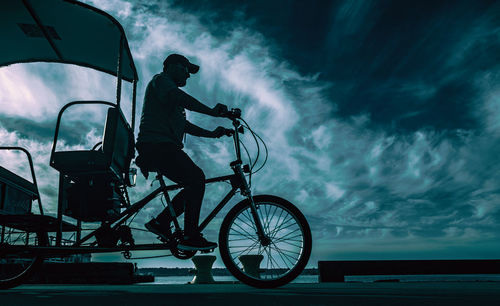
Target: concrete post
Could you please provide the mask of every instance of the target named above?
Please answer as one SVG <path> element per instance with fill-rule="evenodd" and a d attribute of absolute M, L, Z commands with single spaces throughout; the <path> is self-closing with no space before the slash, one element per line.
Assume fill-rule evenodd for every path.
<path fill-rule="evenodd" d="M 260 278 L 260 264 L 263 259 L 263 255 L 243 255 L 239 256 L 240 263 L 242 263 L 244 272 L 250 276 L 257 278 Z"/>
<path fill-rule="evenodd" d="M 196 269 L 196 275 L 190 283 L 193 284 L 202 284 L 215 283 L 212 274 L 212 266 L 215 260 L 216 260 L 216 256 L 210 255 L 195 255 L 192 259 Z"/>

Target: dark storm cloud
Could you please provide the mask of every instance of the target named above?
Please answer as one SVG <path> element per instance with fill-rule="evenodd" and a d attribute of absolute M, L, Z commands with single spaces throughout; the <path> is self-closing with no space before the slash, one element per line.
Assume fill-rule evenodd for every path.
<path fill-rule="evenodd" d="M 7 115 L 0 114 L 0 126 L 1 126 L 10 132 L 14 131 L 18 132 L 19 136 L 23 138 L 35 139 L 39 139 L 45 141 L 49 141 L 54 138 L 54 133 L 55 121 L 36 122 L 30 119 L 19 117 L 5 116 Z"/>
<path fill-rule="evenodd" d="M 53 142 L 56 123 L 55 120 L 44 121 L 38 122 L 27 118 L 7 116 L 0 114 L 0 126 L 4 128 L 9 132 L 16 132 L 20 138 L 31 139 L 35 139 L 42 142 Z M 92 130 L 96 130 L 94 134 L 98 135 L 102 130 L 103 125 L 89 120 L 79 120 L 74 118 L 69 120 L 65 120 L 61 125 L 60 131 L 58 139 L 62 139 L 67 146 L 74 146 L 82 144 L 86 144 L 87 136 Z"/>
<path fill-rule="evenodd" d="M 339 86 L 324 92 L 337 107 L 331 109 L 339 119 L 368 113 L 373 128 L 379 127 L 395 132 L 410 132 L 425 128 L 438 129 L 477 129 L 483 126 L 482 118 L 477 116 L 476 109 L 482 92 L 475 80 L 486 73 L 495 73 L 500 66 L 500 41 L 497 36 L 500 23 L 500 3 L 493 1 L 422 1 L 409 3 L 404 1 L 254 1 L 248 3 L 220 1 L 174 1 L 174 5 L 196 14 L 219 35 L 227 35 L 236 26 L 250 26 L 264 35 L 276 45 L 275 54 L 295 64 L 298 71 L 309 73 L 320 72 L 320 80 L 327 80 Z"/>
<path fill-rule="evenodd" d="M 499 6 L 468 2 L 433 5 L 419 2 L 411 5 L 401 2 L 393 2 L 391 6 L 377 8 L 380 12 L 365 38 L 362 42 L 362 48 L 357 49 L 345 58 L 344 64 L 334 72 L 343 75 L 342 70 L 347 71 L 347 76 L 332 78 L 344 81 L 350 78 L 358 82 L 339 101 L 339 115 L 348 116 L 364 112 L 369 114 L 373 122 L 387 127 L 402 128 L 412 131 L 427 127 L 438 129 L 472 129 L 481 127 L 481 118 L 477 118 L 475 112 L 481 92 L 475 79 L 488 72 L 497 72 L 499 65 L 498 56 L 500 49 L 500 43 L 497 38 Z"/>
<path fill-rule="evenodd" d="M 324 66 L 324 57 L 325 45 L 330 31 L 331 13 L 343 3 L 339 1 L 267 1 L 263 0 L 249 1 L 229 1 L 219 0 L 179 1 L 172 1 L 172 7 L 180 7 L 187 12 L 197 15 L 202 23 L 210 27 L 211 33 L 220 36 L 229 36 L 236 27 L 240 28 L 247 27 L 251 28 L 265 36 L 269 44 L 275 44 L 279 49 L 273 50 L 277 56 L 282 57 L 297 63 L 297 69 L 301 72 L 314 73 Z"/>

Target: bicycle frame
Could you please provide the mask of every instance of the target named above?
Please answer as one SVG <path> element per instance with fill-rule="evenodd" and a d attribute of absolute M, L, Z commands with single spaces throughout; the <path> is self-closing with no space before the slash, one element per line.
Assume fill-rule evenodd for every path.
<path fill-rule="evenodd" d="M 160 183 L 160 187 L 157 188 L 145 197 L 129 207 L 113 220 L 106 223 L 108 225 L 113 224 L 111 228 L 114 229 L 121 225 L 129 218 L 139 211 L 162 192 L 165 197 L 170 208 L 171 206 L 171 202 L 168 193 L 170 191 L 180 189 L 184 186 L 178 184 L 166 186 L 161 173 L 156 176 Z M 204 182 L 207 184 L 216 182 L 231 181 L 232 188 L 225 196 L 208 216 L 204 220 L 199 227 L 200 231 L 203 230 L 218 213 L 229 201 L 235 194 L 240 186 L 237 179 L 237 175 L 233 174 L 209 179 Z M 102 226 L 75 242 L 74 246 L 78 246 L 96 235 L 96 233 Z M 180 227 L 176 218 L 174 218 L 174 222 L 177 229 L 181 228 Z M 131 251 L 135 247 L 130 247 Z"/>

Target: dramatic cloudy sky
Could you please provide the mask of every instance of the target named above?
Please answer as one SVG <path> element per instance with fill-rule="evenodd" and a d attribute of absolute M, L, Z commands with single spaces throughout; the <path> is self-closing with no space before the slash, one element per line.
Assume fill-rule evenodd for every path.
<path fill-rule="evenodd" d="M 270 150 L 268 164 L 254 177 L 253 192 L 280 195 L 295 203 L 305 214 L 312 228 L 314 243 L 310 266 L 316 266 L 318 260 L 356 259 L 495 258 L 500 257 L 500 159 L 500 3 L 493 1 L 314 1 L 150 1 L 96 0 L 87 2 L 110 13 L 124 26 L 139 73 L 138 108 L 140 112 L 145 85 L 160 69 L 164 57 L 172 52 L 184 54 L 201 67 L 200 73 L 189 79 L 185 90 L 211 107 L 219 102 L 242 109 L 245 117 L 266 142 Z M 43 64 L 24 64 L 0 68 L 0 143 L 7 145 L 20 145 L 29 149 L 34 156 L 43 203 L 50 214 L 56 212 L 57 172 L 47 166 L 57 112 L 66 102 L 77 99 L 114 99 L 114 78 L 88 69 L 69 65 Z M 63 142 L 59 148 L 89 148 L 100 139 L 103 119 L 102 110 L 80 108 L 68 113 Z M 233 158 L 230 140 L 199 140 L 188 136 L 185 149 L 210 177 L 228 173 L 227 163 Z M 2 166 L 24 173 L 22 160 L 12 153 L 1 153 Z M 228 185 L 208 187 L 204 208 L 214 208 L 217 195 L 224 193 Z M 228 123 L 221 119 L 212 119 L 189 113 L 190 120 L 206 128 Z M 161 210 L 159 199 L 135 219 L 138 227 Z M 140 179 L 132 194 L 134 200 L 150 190 L 151 180 Z M 139 261 L 140 266 L 184 264 L 163 259 Z M 208 238 L 216 239 L 220 220 L 206 230 Z M 131 86 L 125 85 L 124 101 L 130 101 Z M 246 138 L 252 153 L 256 152 L 250 138 Z M 138 233 L 138 239 L 147 239 L 148 233 Z"/>

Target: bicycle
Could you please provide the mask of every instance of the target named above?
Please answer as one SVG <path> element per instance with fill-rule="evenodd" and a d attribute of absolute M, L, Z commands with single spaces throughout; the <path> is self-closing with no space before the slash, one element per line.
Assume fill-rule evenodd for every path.
<path fill-rule="evenodd" d="M 207 179 L 206 184 L 218 182 L 230 182 L 231 189 L 201 223 L 198 230 L 203 231 L 207 226 L 238 191 L 246 198 L 232 207 L 223 219 L 219 234 L 219 249 L 223 263 L 235 278 L 244 283 L 257 288 L 271 288 L 284 285 L 296 278 L 304 269 L 309 259 L 312 246 L 311 231 L 306 219 L 297 207 L 285 199 L 271 195 L 252 195 L 250 188 L 251 176 L 263 167 L 267 159 L 267 148 L 262 140 L 241 117 L 241 110 L 233 109 L 225 115 L 232 121 L 233 128 L 227 135 L 233 137 L 236 159 L 229 164 L 234 174 Z M 18 268 L 18 272 L 5 279 L 0 270 L 0 287 L 9 287 L 23 281 L 41 262 L 43 257 L 52 257 L 83 253 L 122 252 L 125 258 L 131 258 L 130 252 L 140 250 L 169 250 L 174 257 L 181 259 L 189 259 L 198 252 L 178 250 L 177 245 L 183 236 L 183 231 L 176 217 L 173 217 L 174 230 L 171 239 L 164 241 L 160 244 L 135 244 L 130 229 L 125 223 L 157 196 L 163 195 L 172 217 L 176 215 L 169 196 L 169 192 L 183 187 L 178 184 L 167 186 L 161 174 L 157 172 L 156 178 L 161 185 L 135 204 L 126 205 L 128 195 L 125 189 L 114 187 L 125 205 L 125 210 L 103 222 L 101 226 L 69 246 L 62 245 L 60 235 L 56 246 L 50 246 L 46 237 L 47 228 L 42 225 L 38 230 L 38 238 L 31 242 L 35 245 L 19 245 L 4 243 L 0 249 L 0 261 L 15 254 L 30 264 Z M 239 134 L 243 133 L 246 128 L 251 133 L 259 148 L 259 139 L 266 147 L 266 159 L 259 169 L 253 171 L 258 159 L 260 148 L 253 164 L 244 144 L 240 140 Z M 250 161 L 250 166 L 242 163 L 240 143 L 243 145 Z M 70 229 L 71 225 L 61 222 L 58 226 Z M 256 261 L 253 268 L 247 261 Z M 156 169 L 143 169 L 155 173 Z M 259 262 L 263 263 L 264 267 L 260 268 Z M 89 242 L 92 237 L 96 241 Z"/>

